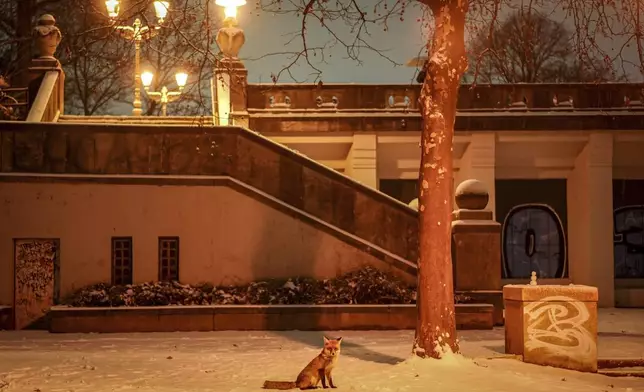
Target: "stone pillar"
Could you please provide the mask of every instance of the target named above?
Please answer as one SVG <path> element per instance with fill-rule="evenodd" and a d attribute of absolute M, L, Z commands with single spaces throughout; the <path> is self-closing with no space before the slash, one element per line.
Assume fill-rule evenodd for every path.
<path fill-rule="evenodd" d="M 377 160 L 377 136 L 374 134 L 355 134 L 353 138 L 353 143 L 347 158 L 347 162 L 345 170 L 345 174 L 359 182 L 374 189 L 378 189 Z"/>
<path fill-rule="evenodd" d="M 494 221 L 492 211 L 485 209 L 489 201 L 489 196 L 485 186 L 482 182 L 471 179 L 463 182 L 458 186 L 454 196 L 458 208 L 453 212 L 452 231 L 452 256 L 454 272 L 454 283 L 455 291 L 471 297 L 477 302 L 482 302 L 494 305 L 494 321 L 496 325 L 503 324 L 503 306 L 501 278 L 501 225 Z"/>
<path fill-rule="evenodd" d="M 213 92 L 216 99 L 216 106 L 212 109 L 219 121 L 214 125 L 235 125 L 245 127 L 249 127 L 249 117 L 247 109 L 247 98 L 246 89 L 248 72 L 242 62 L 238 60 L 225 59 L 219 63 L 214 75 L 215 87 Z"/>
<path fill-rule="evenodd" d="M 608 133 L 595 133 L 590 135 L 588 143 L 576 159 L 574 168 L 567 181 L 568 243 L 569 277 L 573 283 L 597 287 L 599 291 L 599 307 L 614 307 L 614 279 L 613 220 L 612 182 L 613 178 L 613 136 Z"/>
<path fill-rule="evenodd" d="M 487 210 L 492 212 L 493 220 L 495 216 L 495 157 L 496 137 L 494 133 L 474 133 L 471 137 L 471 141 L 461 159 L 459 169 L 455 176 L 454 183 L 459 184 L 468 179 L 474 178 L 483 183 L 488 190 L 489 200 Z"/>

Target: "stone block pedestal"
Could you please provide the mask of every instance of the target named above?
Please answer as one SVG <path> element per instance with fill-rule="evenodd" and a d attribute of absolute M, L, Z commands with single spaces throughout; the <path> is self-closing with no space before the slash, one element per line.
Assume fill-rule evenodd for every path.
<path fill-rule="evenodd" d="M 484 184 L 474 179 L 463 181 L 457 188 L 455 194 L 455 200 L 457 208 L 452 214 L 452 256 L 454 275 L 454 285 L 456 293 L 471 297 L 477 303 L 486 303 L 494 306 L 494 325 L 504 325 L 501 285 L 501 225 L 494 220 L 492 211 L 485 209 L 489 201 L 489 195 Z"/>
<path fill-rule="evenodd" d="M 505 351 L 509 354 L 522 355 L 524 362 L 587 372 L 597 372 L 597 311 L 598 291 L 595 287 L 576 285 L 506 285 L 503 289 L 505 312 Z"/>

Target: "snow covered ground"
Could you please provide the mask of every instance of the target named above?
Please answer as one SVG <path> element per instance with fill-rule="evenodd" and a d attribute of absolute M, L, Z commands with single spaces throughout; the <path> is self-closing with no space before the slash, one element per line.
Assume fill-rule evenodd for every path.
<path fill-rule="evenodd" d="M 303 366 L 319 352 L 323 334 L 315 332 L 250 332 L 55 335 L 40 331 L 0 332 L 0 392 L 102 392 L 106 391 L 193 392 L 201 391 L 228 392 L 260 391 L 264 380 L 292 380 Z M 503 354 L 503 329 L 491 331 L 463 331 L 459 333 L 463 354 L 471 359 L 456 357 L 441 361 L 410 359 L 412 331 L 333 332 L 328 335 L 344 337 L 343 350 L 334 379 L 340 391 L 383 391 L 489 392 L 519 391 L 542 392 L 644 391 L 644 378 L 616 378 L 524 364 Z M 644 310 L 608 310 L 600 313 L 600 358 L 644 357 Z"/>

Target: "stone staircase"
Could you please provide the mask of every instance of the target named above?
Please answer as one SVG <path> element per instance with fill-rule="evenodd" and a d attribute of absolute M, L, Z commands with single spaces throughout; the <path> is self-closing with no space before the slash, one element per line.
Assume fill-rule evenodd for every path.
<path fill-rule="evenodd" d="M 367 252 L 375 254 L 385 262 L 396 265 L 415 276 L 418 244 L 417 212 L 400 202 L 302 155 L 253 131 L 236 127 L 198 126 L 199 121 L 194 118 L 162 118 L 163 122 L 156 122 L 156 118 L 139 119 L 112 117 L 104 119 L 100 117 L 82 118 L 63 116 L 58 123 L 39 124 L 13 123 L 13 149 L 12 166 L 8 171 L 30 173 L 119 174 L 144 175 L 227 176 L 243 183 L 331 226 L 344 234 L 345 240 Z M 2 132 L 6 126 L 0 126 Z"/>
<path fill-rule="evenodd" d="M 13 168 L 2 168 L 2 172 L 151 175 L 219 176 L 230 177 L 299 211 L 302 216 L 310 216 L 333 228 L 336 236 L 347 243 L 378 258 L 412 277 L 417 274 L 418 244 L 418 213 L 406 205 L 374 189 L 359 183 L 346 176 L 255 132 L 240 127 L 215 127 L 208 125 L 209 118 L 163 117 L 91 117 L 61 116 L 58 123 L 41 124 L 13 123 L 13 151 L 20 151 L 20 157 L 12 156 Z M 502 300 L 497 290 L 493 292 L 461 292 L 477 303 L 486 303 L 495 305 L 495 323 L 502 322 Z M 4 127 L 0 123 L 0 131 L 5 131 Z M 38 161 L 31 157 L 42 157 Z"/>

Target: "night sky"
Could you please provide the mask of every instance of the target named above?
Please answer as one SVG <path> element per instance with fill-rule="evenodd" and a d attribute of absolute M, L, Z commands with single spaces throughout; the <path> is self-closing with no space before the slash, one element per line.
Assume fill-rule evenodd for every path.
<path fill-rule="evenodd" d="M 301 18 L 292 14 L 278 15 L 254 11 L 256 5 L 250 0 L 247 5 L 239 9 L 238 17 L 240 25 L 246 32 L 246 44 L 242 49 L 241 54 L 249 71 L 249 82 L 270 82 L 270 73 L 277 73 L 289 62 L 288 55 L 270 55 L 278 52 L 302 50 L 301 39 L 296 39 L 290 45 L 284 46 L 292 37 L 292 33 L 300 31 Z M 327 59 L 328 64 L 320 63 L 318 55 L 314 59 L 319 62 L 315 65 L 323 71 L 322 80 L 326 82 L 383 83 L 409 83 L 413 80 L 415 69 L 402 66 L 396 66 L 373 51 L 363 49 L 359 57 L 363 64 L 347 58 L 346 50 L 341 44 L 325 52 L 333 57 Z M 372 26 L 367 41 L 392 59 L 401 64 L 418 55 L 425 42 L 422 23 L 418 21 L 422 14 L 420 4 L 407 9 L 404 21 L 394 18 L 390 21 L 388 31 L 383 31 L 383 26 Z M 309 45 L 319 45 L 330 40 L 331 36 L 313 20 L 309 24 Z M 301 66 L 291 68 L 297 81 L 312 81 L 316 75 L 311 75 L 312 69 L 301 59 Z M 570 18 L 561 10 L 546 11 L 551 19 L 564 22 L 569 31 L 575 29 Z M 620 47 L 623 42 L 616 38 L 611 39 L 596 37 L 597 41 L 604 50 Z M 351 36 L 347 27 L 340 22 L 332 25 L 335 33 L 347 38 Z M 642 81 L 642 75 L 632 66 L 627 66 L 630 81 Z M 499 20 L 513 10 L 514 4 L 521 7 L 523 2 L 516 2 L 510 7 L 503 7 Z M 295 81 L 284 73 L 280 78 L 279 82 L 290 83 Z M 636 62 L 634 50 L 625 57 Z M 373 4 L 374 1 L 358 0 L 358 4 Z M 367 6 L 365 10 L 372 11 L 374 6 Z M 250 61 L 266 55 L 270 56 L 258 60 Z M 539 3 L 534 0 L 533 5 Z"/>

